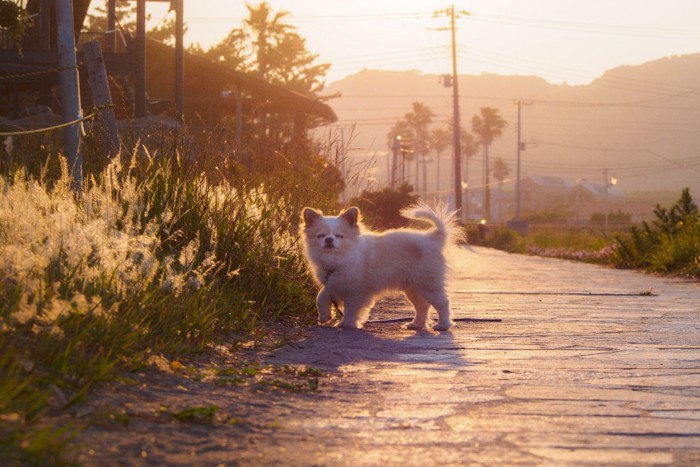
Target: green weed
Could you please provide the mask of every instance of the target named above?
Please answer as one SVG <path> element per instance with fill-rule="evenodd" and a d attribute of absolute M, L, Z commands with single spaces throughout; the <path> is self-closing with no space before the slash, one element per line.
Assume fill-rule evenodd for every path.
<path fill-rule="evenodd" d="M 626 268 L 641 268 L 656 272 L 690 275 L 696 277 L 700 277 L 700 215 L 698 209 L 691 196 L 688 189 L 684 189 L 678 201 L 669 210 L 657 205 L 655 212 L 656 219 L 650 223 L 645 222 L 639 227 L 634 227 L 627 233 L 616 237 L 616 254 L 614 258 L 614 263 L 617 267 Z"/>
<path fill-rule="evenodd" d="M 0 436 L 0 449 L 8 458 L 37 455 L 36 442 L 44 446 L 57 460 L 64 443 L 51 441 L 64 438 L 66 427 L 39 428 L 42 417 L 81 402 L 96 384 L 114 377 L 119 370 L 144 367 L 152 355 L 172 356 L 201 351 L 234 336 L 250 336 L 265 323 L 289 317 L 311 321 L 314 304 L 312 280 L 306 269 L 297 240 L 299 213 L 303 206 L 333 207 L 337 193 L 317 181 L 323 173 L 322 163 L 313 158 L 255 173 L 215 154 L 188 154 L 186 149 L 164 142 L 160 150 L 148 152 L 143 146 L 86 175 L 82 193 L 75 195 L 65 160 L 54 156 L 41 170 L 12 169 L 0 177 Z"/>
<path fill-rule="evenodd" d="M 214 405 L 207 405 L 209 406 L 193 407 L 187 408 L 175 413 L 170 414 L 171 417 L 181 422 L 187 422 L 202 423 L 214 421 L 215 416 L 218 410 L 218 407 Z"/>

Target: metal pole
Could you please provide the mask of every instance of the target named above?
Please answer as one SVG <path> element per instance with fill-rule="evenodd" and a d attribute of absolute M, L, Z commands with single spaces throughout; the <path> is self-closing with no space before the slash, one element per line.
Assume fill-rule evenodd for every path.
<path fill-rule="evenodd" d="M 604 168 L 604 234 L 606 238 L 608 235 L 608 181 L 607 168 Z"/>
<path fill-rule="evenodd" d="M 399 152 L 401 148 L 400 136 L 396 136 L 393 143 L 392 148 L 391 175 L 390 173 L 390 185 L 391 189 L 395 189 L 396 185 L 396 175 Z"/>
<path fill-rule="evenodd" d="M 73 16 L 73 5 L 72 0 L 56 0 L 55 7 L 57 30 L 58 59 L 60 68 L 59 76 L 61 101 L 64 123 L 82 119 L 82 112 L 80 102 L 79 81 L 75 45 L 75 36 Z M 80 188 L 82 183 L 82 157 L 80 153 L 80 122 L 63 129 L 63 139 L 64 151 L 69 164 L 76 190 Z"/>
<path fill-rule="evenodd" d="M 462 203 L 461 168 L 460 120 L 457 65 L 456 44 L 454 4 L 450 9 L 451 27 L 452 51 L 453 99 L 454 124 L 453 133 L 454 165 L 454 184 L 455 208 L 458 212 L 458 218 L 463 220 Z"/>
<path fill-rule="evenodd" d="M 521 102 L 520 99 L 517 103 L 518 108 L 517 113 L 517 152 L 516 175 L 516 203 L 515 220 L 518 221 L 520 220 L 521 209 L 520 205 L 521 199 L 521 149 L 522 145 L 521 140 Z"/>

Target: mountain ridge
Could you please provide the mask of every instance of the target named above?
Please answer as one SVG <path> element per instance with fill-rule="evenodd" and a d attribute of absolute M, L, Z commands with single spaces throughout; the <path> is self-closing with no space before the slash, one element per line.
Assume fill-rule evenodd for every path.
<path fill-rule="evenodd" d="M 553 84 L 538 76 L 484 74 L 459 76 L 461 124 L 469 130 L 472 117 L 484 106 L 497 108 L 508 123 L 504 135 L 491 146 L 491 160 L 501 156 L 515 173 L 517 114 L 516 100 L 523 101 L 521 125 L 523 141 L 527 150 L 521 154 L 523 175 L 556 175 L 569 180 L 586 179 L 603 182 L 603 173 L 614 173 L 622 190 L 630 192 L 664 190 L 680 191 L 684 187 L 691 187 L 691 193 L 700 193 L 700 132 L 697 128 L 700 115 L 700 53 L 665 57 L 638 65 L 624 65 L 608 70 L 590 83 L 581 85 Z M 452 113 L 452 89 L 443 87 L 437 75 L 411 71 L 365 70 L 327 85 L 326 92 L 340 93 L 341 97 L 330 102 L 347 134 L 354 133 L 349 155 L 355 159 L 364 159 L 368 153 L 389 152 L 386 135 L 392 125 L 410 111 L 412 101 L 424 102 L 436 114 L 433 127 L 445 126 Z M 479 183 L 482 166 L 479 154 L 469 160 L 469 183 L 475 185 Z M 378 161 L 373 177 L 380 185 L 385 181 L 386 163 Z M 449 187 L 449 173 L 443 173 L 441 177 Z M 429 177 L 435 178 L 434 169 L 429 169 Z"/>

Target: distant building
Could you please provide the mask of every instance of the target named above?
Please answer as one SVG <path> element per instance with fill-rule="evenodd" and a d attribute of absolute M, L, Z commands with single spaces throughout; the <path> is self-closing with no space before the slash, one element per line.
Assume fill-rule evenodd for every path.
<path fill-rule="evenodd" d="M 560 177 L 552 176 L 526 176 L 521 181 L 521 209 L 523 213 L 545 211 L 551 211 L 564 208 L 567 202 L 567 196 L 574 185 L 570 182 Z"/>

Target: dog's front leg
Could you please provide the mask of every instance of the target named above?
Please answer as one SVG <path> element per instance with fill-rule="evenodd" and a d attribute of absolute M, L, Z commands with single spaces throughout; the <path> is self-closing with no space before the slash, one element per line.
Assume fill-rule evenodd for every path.
<path fill-rule="evenodd" d="M 368 318 L 372 301 L 362 298 L 354 297 L 352 298 L 347 298 L 344 303 L 343 315 L 343 319 L 338 323 L 338 327 L 350 329 L 361 329 L 364 323 Z"/>
<path fill-rule="evenodd" d="M 316 302 L 319 315 L 318 319 L 320 323 L 325 323 L 331 319 L 332 317 L 331 311 L 332 299 L 326 287 L 323 287 L 317 296 Z"/>

